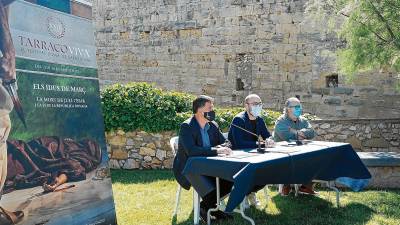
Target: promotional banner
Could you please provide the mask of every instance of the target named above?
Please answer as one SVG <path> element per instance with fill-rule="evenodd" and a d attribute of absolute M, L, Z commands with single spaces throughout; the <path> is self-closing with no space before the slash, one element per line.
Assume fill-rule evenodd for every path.
<path fill-rule="evenodd" d="M 116 220 L 106 146 L 96 65 L 96 52 L 92 24 L 90 20 L 20 0 L 0 0 L 0 76 L 1 80 L 0 91 L 0 190 L 0 224 L 80 224 L 116 224 Z"/>

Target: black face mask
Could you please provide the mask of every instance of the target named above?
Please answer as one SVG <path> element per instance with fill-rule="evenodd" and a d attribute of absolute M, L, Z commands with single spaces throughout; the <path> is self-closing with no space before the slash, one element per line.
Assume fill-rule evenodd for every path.
<path fill-rule="evenodd" d="M 208 120 L 210 121 L 214 121 L 215 119 L 215 111 L 211 110 L 213 111 L 208 112 L 204 112 L 204 117 Z"/>

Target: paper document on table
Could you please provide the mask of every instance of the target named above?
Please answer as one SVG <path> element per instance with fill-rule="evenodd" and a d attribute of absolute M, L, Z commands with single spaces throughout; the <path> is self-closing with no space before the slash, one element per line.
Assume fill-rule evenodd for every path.
<path fill-rule="evenodd" d="M 272 153 L 279 153 L 288 154 L 301 151 L 300 149 L 290 149 L 280 150 L 268 148 L 266 150 L 265 148 L 265 153 L 263 154 Z M 257 149 L 253 149 L 255 150 L 248 151 L 251 153 L 258 153 Z"/>
<path fill-rule="evenodd" d="M 233 154 L 226 156 L 223 157 L 228 158 L 234 158 L 239 159 L 251 157 L 257 156 L 257 154 L 250 153 L 246 152 L 235 152 L 234 150 Z"/>

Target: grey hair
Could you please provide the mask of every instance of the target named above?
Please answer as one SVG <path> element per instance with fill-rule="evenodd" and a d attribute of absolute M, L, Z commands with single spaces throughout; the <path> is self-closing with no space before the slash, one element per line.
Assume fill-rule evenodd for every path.
<path fill-rule="evenodd" d="M 250 94 L 247 96 L 246 97 L 244 101 L 245 104 L 249 102 L 247 101 L 252 98 L 257 98 L 261 100 L 261 98 L 256 94 Z"/>
<path fill-rule="evenodd" d="M 300 102 L 300 100 L 296 97 L 291 97 L 287 99 L 285 103 L 285 108 L 284 106 L 283 112 L 286 116 L 288 112 L 288 109 L 291 103 L 294 102 Z"/>

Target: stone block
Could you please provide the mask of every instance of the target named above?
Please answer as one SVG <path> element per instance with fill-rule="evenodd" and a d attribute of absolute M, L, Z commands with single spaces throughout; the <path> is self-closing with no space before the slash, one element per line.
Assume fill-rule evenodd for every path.
<path fill-rule="evenodd" d="M 360 140 L 357 138 L 353 136 L 349 137 L 351 138 L 346 139 L 346 141 L 344 142 L 349 143 L 352 145 L 353 149 L 362 149 L 362 145 Z"/>
<path fill-rule="evenodd" d="M 375 93 L 379 90 L 377 88 L 373 87 L 363 87 L 365 88 L 361 88 L 360 87 L 359 92 L 364 93 Z"/>
<path fill-rule="evenodd" d="M 324 101 L 325 104 L 332 105 L 341 105 L 341 103 L 342 101 L 340 97 L 327 97 Z"/>
<path fill-rule="evenodd" d="M 344 94 L 349 95 L 353 94 L 354 90 L 353 88 L 337 87 L 335 88 L 334 89 L 334 94 Z"/>
<path fill-rule="evenodd" d="M 388 148 L 390 145 L 388 141 L 387 141 L 383 138 L 372 138 L 363 142 L 363 146 L 367 147 L 380 148 Z"/>
<path fill-rule="evenodd" d="M 123 167 L 123 169 L 138 169 L 140 167 L 140 163 L 136 161 L 133 159 L 127 159 Z"/>
<path fill-rule="evenodd" d="M 360 106 L 364 104 L 365 104 L 364 101 L 365 100 L 357 99 L 351 99 L 345 102 L 348 103 L 346 104 L 353 106 Z"/>
<path fill-rule="evenodd" d="M 114 136 L 109 139 L 108 142 L 110 145 L 121 146 L 125 146 L 126 142 L 126 138 L 125 136 L 117 135 L 118 136 Z"/>
<path fill-rule="evenodd" d="M 161 150 L 157 150 L 156 153 L 156 158 L 160 159 L 158 160 L 163 160 L 166 156 L 166 151 Z"/>
<path fill-rule="evenodd" d="M 360 158 L 366 166 L 371 167 L 376 167 L 383 166 L 381 167 L 395 166 L 400 167 L 400 153 L 392 152 L 360 152 L 356 153 L 358 154 Z"/>
<path fill-rule="evenodd" d="M 312 93 L 322 95 L 329 95 L 330 93 L 330 89 L 328 88 L 316 88 L 312 87 L 311 90 Z"/>
<path fill-rule="evenodd" d="M 112 150 L 111 157 L 112 159 L 116 159 L 121 160 L 126 159 L 128 158 L 128 154 L 126 150 L 118 149 L 114 149 L 116 150 Z"/>
<path fill-rule="evenodd" d="M 202 29 L 182 29 L 184 30 L 179 30 L 178 33 L 179 37 L 182 38 L 198 38 L 202 37 Z"/>
<path fill-rule="evenodd" d="M 144 159 L 145 162 L 151 162 L 152 161 L 152 157 L 148 156 L 145 156 Z"/>
<path fill-rule="evenodd" d="M 155 156 L 156 150 L 151 148 L 145 147 L 141 147 L 139 151 L 139 154 L 143 156 Z"/>
<path fill-rule="evenodd" d="M 357 130 L 356 126 L 351 126 L 350 125 L 349 130 L 353 131 Z"/>
<path fill-rule="evenodd" d="M 131 146 L 135 145 L 134 144 L 134 143 L 133 139 L 129 138 L 128 138 L 126 142 L 126 145 Z"/>
<path fill-rule="evenodd" d="M 368 185 L 369 187 L 380 188 L 400 188 L 400 166 L 396 166 L 374 167 L 370 166 L 372 167 L 368 167 L 368 169 L 372 176 L 372 178 Z"/>
<path fill-rule="evenodd" d="M 119 164 L 118 160 L 112 159 L 110 159 L 108 163 L 110 169 L 119 169 L 121 168 Z"/>
<path fill-rule="evenodd" d="M 345 140 L 349 137 L 346 135 L 337 135 L 336 138 L 342 141 L 343 140 Z"/>
<path fill-rule="evenodd" d="M 163 161 L 163 166 L 168 169 L 171 169 L 173 164 L 173 159 L 171 158 L 169 159 L 167 159 Z"/>
<path fill-rule="evenodd" d="M 147 148 L 156 149 L 156 145 L 153 143 L 148 143 L 146 146 Z"/>
<path fill-rule="evenodd" d="M 325 123 L 321 125 L 320 128 L 322 129 L 326 129 L 330 128 L 330 124 L 329 123 Z"/>
<path fill-rule="evenodd" d="M 143 158 L 143 156 L 136 152 L 131 151 L 128 153 L 128 157 L 131 158 L 139 160 L 142 160 Z"/>

